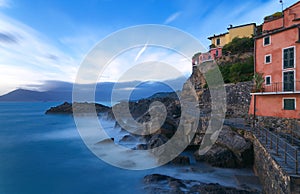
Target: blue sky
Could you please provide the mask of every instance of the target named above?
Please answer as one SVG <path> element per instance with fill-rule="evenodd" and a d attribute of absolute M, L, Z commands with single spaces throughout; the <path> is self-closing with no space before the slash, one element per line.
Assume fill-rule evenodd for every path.
<path fill-rule="evenodd" d="M 236 25 L 254 22 L 261 24 L 265 16 L 281 10 L 281 6 L 277 0 L 229 0 L 210 1 L 202 0 L 95 0 L 86 1 L 72 0 L 0 0 L 0 95 L 20 87 L 42 83 L 47 80 L 56 80 L 74 82 L 80 64 L 88 52 L 101 40 L 115 31 L 135 25 L 150 24 L 160 24 L 172 26 L 191 34 L 207 48 L 210 42 L 206 38 L 211 35 L 225 32 L 229 24 Z M 116 76 L 121 73 L 117 71 L 118 66 L 112 67 L 106 73 L 109 77 L 102 81 L 116 81 Z M 188 60 L 178 68 L 187 76 L 192 71 Z M 137 49 L 122 56 L 122 62 L 127 57 L 137 58 L 133 53 L 141 52 Z M 295 0 L 284 0 L 284 6 L 286 7 L 296 2 Z M 149 49 L 148 54 L 158 56 L 159 49 L 156 51 Z M 170 54 L 170 58 L 177 58 Z M 123 66 L 130 65 L 123 62 Z"/>

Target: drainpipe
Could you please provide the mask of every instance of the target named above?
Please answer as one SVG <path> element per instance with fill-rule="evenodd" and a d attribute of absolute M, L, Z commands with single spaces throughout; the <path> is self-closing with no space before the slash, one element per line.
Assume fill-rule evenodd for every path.
<path fill-rule="evenodd" d="M 282 26 L 284 29 L 285 25 L 284 15 L 283 6 L 283 0 L 280 0 L 280 1 L 282 8 L 282 12 L 283 26 Z"/>
<path fill-rule="evenodd" d="M 253 128 L 255 128 L 256 116 L 256 95 L 254 95 L 254 105 L 253 118 Z"/>
<path fill-rule="evenodd" d="M 253 128 L 255 127 L 256 113 L 256 96 L 254 93 L 253 99 L 254 97 L 253 101 L 254 105 L 253 114 Z M 254 64 L 254 73 L 256 73 L 256 39 L 254 39 L 254 58 L 253 56 L 254 60 L 253 58 Z"/>

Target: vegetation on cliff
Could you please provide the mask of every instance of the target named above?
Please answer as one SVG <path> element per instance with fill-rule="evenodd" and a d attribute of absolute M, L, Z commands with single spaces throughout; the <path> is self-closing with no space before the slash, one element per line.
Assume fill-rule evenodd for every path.
<path fill-rule="evenodd" d="M 254 61 L 253 54 L 254 46 L 254 42 L 253 38 L 245 37 L 243 38 L 235 38 L 229 43 L 225 45 L 222 50 L 223 56 L 219 59 L 217 61 L 225 83 L 235 83 L 240 82 L 251 81 L 253 77 L 254 67 Z"/>
<path fill-rule="evenodd" d="M 228 53 L 233 54 L 239 54 L 247 52 L 252 52 L 254 48 L 254 39 L 252 38 L 246 37 L 240 38 L 236 37 L 229 43 L 225 45 L 224 46 L 222 50 L 223 55 L 227 55 Z"/>
<path fill-rule="evenodd" d="M 253 56 L 249 56 L 245 61 L 241 62 L 233 63 L 229 62 L 224 65 L 220 65 L 219 68 L 221 72 L 225 83 L 235 83 L 240 82 L 251 81 L 253 77 L 254 67 L 254 63 Z"/>

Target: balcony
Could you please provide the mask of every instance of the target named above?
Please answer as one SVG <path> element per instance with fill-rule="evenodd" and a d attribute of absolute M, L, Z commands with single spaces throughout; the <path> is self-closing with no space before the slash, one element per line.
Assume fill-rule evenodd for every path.
<path fill-rule="evenodd" d="M 263 84 L 261 88 L 262 89 L 257 89 L 257 88 L 255 85 L 253 88 L 251 94 L 256 95 L 260 95 L 279 94 L 289 94 L 300 93 L 300 81 L 295 81 L 293 82 L 276 82 L 268 84 Z"/>

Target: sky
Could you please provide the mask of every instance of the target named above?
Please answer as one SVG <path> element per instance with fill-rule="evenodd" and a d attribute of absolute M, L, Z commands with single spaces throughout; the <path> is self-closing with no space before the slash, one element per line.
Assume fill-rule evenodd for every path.
<path fill-rule="evenodd" d="M 80 66 L 89 52 L 100 42 L 115 32 L 134 26 L 148 24 L 156 24 L 174 27 L 189 34 L 202 43 L 204 48 L 208 48 L 210 41 L 206 38 L 212 35 L 226 32 L 229 25 L 239 25 L 254 22 L 261 25 L 265 16 L 281 10 L 281 5 L 278 0 L 221 0 L 217 1 L 197 0 L 80 0 L 0 0 L 0 95 L 4 94 L 18 88 L 25 88 L 31 85 L 41 84 L 46 81 L 53 80 L 74 82 Z M 160 61 L 171 64 L 185 76 L 189 76 L 192 70 L 191 61 L 168 49 L 150 47 L 145 39 L 145 44 L 117 55 L 101 75 L 98 81 L 118 81 L 122 75 L 135 65 L 151 61 Z M 164 74 L 166 79 L 175 78 L 176 73 L 172 75 L 166 71 L 159 71 L 158 67 L 151 71 Z M 138 72 L 143 68 L 135 68 L 137 78 L 131 73 L 132 77 L 125 80 L 137 80 L 144 76 Z M 284 0 L 284 7 L 288 7 L 298 1 L 292 0 Z"/>

